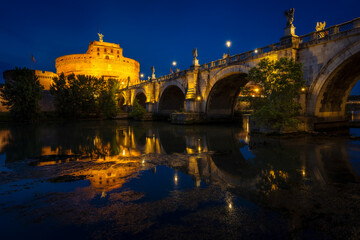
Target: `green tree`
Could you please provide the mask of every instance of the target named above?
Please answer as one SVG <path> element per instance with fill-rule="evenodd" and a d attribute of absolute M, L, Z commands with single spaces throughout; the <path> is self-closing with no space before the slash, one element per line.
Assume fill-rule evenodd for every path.
<path fill-rule="evenodd" d="M 15 70 L 11 71 L 11 80 L 6 81 L 4 88 L 0 89 L 2 99 L 2 103 L 9 108 L 12 117 L 17 120 L 32 120 L 36 119 L 39 115 L 40 111 L 39 100 L 41 100 L 43 87 L 36 76 L 35 71 L 24 68 L 15 68 Z"/>
<path fill-rule="evenodd" d="M 54 95 L 54 101 L 56 110 L 61 116 L 68 117 L 79 117 L 96 116 L 100 114 L 101 110 L 99 107 L 99 98 L 106 85 L 104 80 L 102 78 L 98 78 L 91 76 L 79 75 L 75 77 L 73 74 L 66 77 L 62 73 L 58 78 L 54 78 L 54 83 L 51 85 L 50 90 L 51 94 Z"/>
<path fill-rule="evenodd" d="M 147 112 L 146 109 L 141 106 L 136 99 L 135 99 L 131 110 L 129 114 L 129 116 L 134 118 L 135 119 L 139 119 Z"/>
<path fill-rule="evenodd" d="M 119 90 L 119 82 L 113 79 L 110 79 L 105 82 L 105 85 L 103 89 L 100 94 L 99 106 L 102 113 L 106 118 L 110 118 L 116 116 L 116 115 L 119 111 L 116 100 L 116 92 L 118 88 Z"/>
<path fill-rule="evenodd" d="M 285 127 L 296 127 L 298 121 L 296 117 L 299 115 L 299 110 L 302 108 L 297 100 L 305 83 L 303 76 L 302 65 L 301 63 L 297 63 L 294 59 L 282 58 L 276 61 L 273 61 L 266 58 L 260 61 L 258 65 L 250 70 L 248 75 L 248 79 L 260 87 L 259 94 L 262 97 L 248 97 L 250 104 L 250 108 L 254 110 L 253 117 L 256 123 L 260 126 L 278 129 Z M 249 89 L 244 88 L 244 93 L 249 92 Z"/>

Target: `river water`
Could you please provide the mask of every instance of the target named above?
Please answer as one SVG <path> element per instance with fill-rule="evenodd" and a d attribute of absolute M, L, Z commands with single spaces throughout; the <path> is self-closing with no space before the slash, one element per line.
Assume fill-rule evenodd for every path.
<path fill-rule="evenodd" d="M 335 137 L 321 136 L 269 137 L 250 135 L 239 125 L 225 125 L 178 126 L 164 123 L 113 121 L 93 122 L 86 121 L 70 123 L 50 123 L 39 125 L 0 126 L 0 225 L 1 239 L 360 239 L 360 129 L 350 129 L 353 137 L 339 136 Z"/>

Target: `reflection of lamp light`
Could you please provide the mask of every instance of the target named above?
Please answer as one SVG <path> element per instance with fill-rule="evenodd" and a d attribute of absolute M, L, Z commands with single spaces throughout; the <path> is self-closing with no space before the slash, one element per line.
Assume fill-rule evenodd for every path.
<path fill-rule="evenodd" d="M 301 88 L 301 91 L 304 92 L 306 91 L 306 88 L 302 87 L 304 88 Z"/>
<path fill-rule="evenodd" d="M 305 176 L 306 174 L 306 172 L 304 168 L 302 171 L 302 175 Z"/>
<path fill-rule="evenodd" d="M 229 209 L 232 209 L 232 204 L 230 202 L 228 205 Z"/>
<path fill-rule="evenodd" d="M 254 90 L 256 93 L 260 91 L 258 90 L 260 89 L 256 88 Z"/>
<path fill-rule="evenodd" d="M 197 99 L 199 102 L 201 100 L 201 96 L 197 96 L 196 100 Z"/>
<path fill-rule="evenodd" d="M 176 174 L 175 172 L 174 179 L 175 184 L 177 184 L 178 180 L 177 172 Z"/>
<path fill-rule="evenodd" d="M 126 153 L 125 154 L 125 150 L 124 148 L 122 154 L 124 157 Z"/>

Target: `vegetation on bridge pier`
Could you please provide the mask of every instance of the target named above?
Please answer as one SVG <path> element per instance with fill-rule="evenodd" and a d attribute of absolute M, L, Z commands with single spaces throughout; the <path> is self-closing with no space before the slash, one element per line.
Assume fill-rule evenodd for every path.
<path fill-rule="evenodd" d="M 297 118 L 300 114 L 301 106 L 297 100 L 301 94 L 301 90 L 305 87 L 305 82 L 303 77 L 302 64 L 295 62 L 295 59 L 281 58 L 276 61 L 272 61 L 266 58 L 259 62 L 258 66 L 252 68 L 249 72 L 248 79 L 260 87 L 259 92 L 260 97 L 253 97 L 248 94 L 247 98 L 250 103 L 250 109 L 253 109 L 253 118 L 257 126 L 270 129 L 280 129 L 288 127 L 296 127 L 299 122 Z M 244 94 L 249 93 L 250 89 L 245 87 L 243 90 Z"/>

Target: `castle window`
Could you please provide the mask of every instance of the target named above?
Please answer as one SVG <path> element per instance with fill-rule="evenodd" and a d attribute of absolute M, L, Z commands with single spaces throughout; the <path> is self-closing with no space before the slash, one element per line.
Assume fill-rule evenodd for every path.
<path fill-rule="evenodd" d="M 118 49 L 117 54 L 119 54 L 119 50 Z"/>
<path fill-rule="evenodd" d="M 109 59 L 109 56 L 104 57 L 107 59 Z"/>
<path fill-rule="evenodd" d="M 107 49 L 105 47 L 104 52 L 107 52 Z"/>
<path fill-rule="evenodd" d="M 99 51 L 99 48 L 97 48 L 97 51 Z"/>
<path fill-rule="evenodd" d="M 119 55 L 117 55 L 117 58 L 119 58 Z"/>
<path fill-rule="evenodd" d="M 113 50 L 111 50 L 111 53 L 113 53 Z"/>
<path fill-rule="evenodd" d="M 99 53 L 96 54 L 99 56 Z"/>

